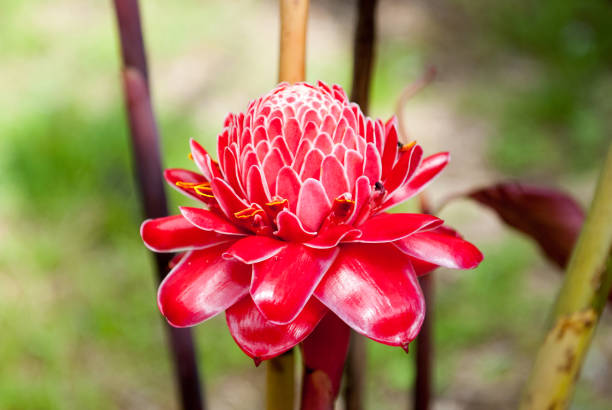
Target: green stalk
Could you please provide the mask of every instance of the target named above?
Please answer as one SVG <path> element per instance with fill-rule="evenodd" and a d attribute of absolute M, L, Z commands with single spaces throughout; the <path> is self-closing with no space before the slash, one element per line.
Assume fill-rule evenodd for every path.
<path fill-rule="evenodd" d="M 294 358 L 295 354 L 293 349 L 285 353 L 268 361 L 267 366 L 266 386 L 267 410 L 288 410 L 293 408 L 294 398 L 294 389 L 295 371 Z"/>
<path fill-rule="evenodd" d="M 608 152 L 598 183 L 590 210 L 570 260 L 565 278 L 554 308 L 550 327 L 536 357 L 535 363 L 519 407 L 520 410 L 565 409 L 569 407 L 576 382 L 612 285 L 612 144 Z"/>

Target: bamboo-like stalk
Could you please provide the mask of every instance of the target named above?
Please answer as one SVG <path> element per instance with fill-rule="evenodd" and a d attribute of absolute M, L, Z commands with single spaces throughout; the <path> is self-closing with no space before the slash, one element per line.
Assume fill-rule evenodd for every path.
<path fill-rule="evenodd" d="M 150 219 L 167 215 L 167 204 L 162 177 L 161 158 L 159 148 L 159 137 L 150 97 L 146 56 L 142 34 L 138 2 L 137 0 L 115 0 L 114 4 L 119 31 L 123 65 L 122 76 L 133 151 L 133 159 L 145 217 Z M 165 323 L 171 353 L 174 364 L 176 380 L 179 390 L 182 408 L 186 410 L 199 410 L 204 408 L 192 334 L 190 330 L 174 328 Z M 168 272 L 168 265 L 172 256 L 171 254 L 154 254 L 157 268 L 157 278 L 160 282 Z"/>
<path fill-rule="evenodd" d="M 280 12 L 281 24 L 280 43 L 279 66 L 279 82 L 285 81 L 293 83 L 305 80 L 306 38 L 308 10 L 309 4 L 309 0 L 280 0 Z"/>
<path fill-rule="evenodd" d="M 376 35 L 376 12 L 377 0 L 357 0 L 357 17 L 354 36 L 353 57 L 353 72 L 351 92 L 351 100 L 359 104 L 364 113 L 368 114 L 370 92 L 375 53 Z M 367 352 L 364 337 L 352 331 L 345 367 L 345 385 L 343 393 L 346 410 L 362 410 L 364 406 L 364 400 L 366 373 Z"/>
<path fill-rule="evenodd" d="M 559 410 L 568 408 L 571 400 L 576 382 L 612 285 L 612 145 L 611 143 L 598 183 L 588 215 L 570 260 L 565 278 L 554 308 L 551 323 L 545 338 L 539 350 L 527 385 L 519 407 L 522 410 L 554 409 Z"/>
<path fill-rule="evenodd" d="M 306 36 L 309 0 L 280 0 L 280 39 L 279 62 L 279 82 L 285 82 L 293 83 L 305 80 Z M 287 410 L 293 408 L 294 404 L 295 364 L 294 351 L 290 350 L 284 354 L 268 361 L 267 367 L 266 392 L 267 410 Z"/>
<path fill-rule="evenodd" d="M 267 389 L 266 393 L 268 410 L 285 410 L 292 409 L 294 405 L 295 373 L 295 354 L 293 349 L 281 355 L 268 361 L 266 380 Z"/>

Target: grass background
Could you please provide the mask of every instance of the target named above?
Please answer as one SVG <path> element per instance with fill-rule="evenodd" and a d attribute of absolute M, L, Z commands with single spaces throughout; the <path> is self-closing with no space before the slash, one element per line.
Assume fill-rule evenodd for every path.
<path fill-rule="evenodd" d="M 0 409 L 165 409 L 177 406 L 161 320 L 157 310 L 151 260 L 139 238 L 140 211 L 133 179 L 119 77 L 117 41 L 110 2 L 65 0 L 0 0 L 0 313 Z M 506 5 L 480 1 L 381 2 L 379 12 L 379 45 L 371 103 L 373 115 L 389 117 L 402 87 L 416 78 L 426 65 L 435 64 L 441 78 L 405 109 L 410 131 L 429 153 L 449 148 L 455 161 L 430 191 L 433 199 L 502 178 L 520 178 L 561 186 L 588 204 L 603 146 L 610 141 L 612 116 L 610 59 L 612 55 L 611 3 L 546 0 L 535 5 L 523 0 Z M 475 272 L 437 272 L 436 333 L 436 409 L 512 408 L 527 371 L 559 280 L 528 240 L 503 228 L 491 214 L 461 200 L 441 214 L 483 250 L 487 258 Z M 275 84 L 278 36 L 277 5 L 272 1 L 142 2 L 155 105 L 163 138 L 164 164 L 173 167 L 189 167 L 187 138 L 196 137 L 210 149 L 226 112 L 242 110 L 247 102 Z M 233 343 L 221 316 L 195 328 L 202 369 L 212 409 L 259 408 L 262 372 Z M 310 19 L 308 77 L 350 86 L 353 1 L 313 2 Z M 370 342 L 368 392 L 370 408 L 405 408 L 413 378 L 411 354 Z M 609 409 L 612 397 L 606 382 L 612 375 L 612 320 L 605 316 L 577 391 L 575 409 Z M 186 201 L 169 190 L 172 210 Z"/>

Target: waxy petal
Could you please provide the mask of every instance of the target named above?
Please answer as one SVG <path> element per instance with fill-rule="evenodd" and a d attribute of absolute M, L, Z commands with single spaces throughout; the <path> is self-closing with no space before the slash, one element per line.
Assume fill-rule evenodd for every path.
<path fill-rule="evenodd" d="M 214 178 L 211 183 L 211 186 L 215 197 L 222 211 L 229 219 L 233 219 L 236 212 L 239 212 L 249 207 L 247 203 L 237 195 L 233 188 L 227 184 L 227 182 L 219 178 Z"/>
<path fill-rule="evenodd" d="M 196 227 L 181 215 L 170 216 L 154 219 L 150 219 L 143 222 L 140 229 L 141 236 L 146 246 L 153 251 L 158 252 L 175 252 L 199 248 L 203 248 L 212 246 L 235 239 L 212 231 L 205 231 Z"/>
<path fill-rule="evenodd" d="M 305 246 L 321 249 L 331 248 L 336 246 L 346 237 L 356 238 L 361 235 L 361 231 L 350 225 L 343 224 L 341 225 L 333 225 L 326 229 L 325 228 L 320 231 L 316 238 L 304 243 Z"/>
<path fill-rule="evenodd" d="M 300 172 L 300 176 L 303 182 L 304 181 L 309 178 L 318 179 L 320 176 L 321 164 L 325 156 L 320 150 L 316 149 L 311 149 L 306 156 Z"/>
<path fill-rule="evenodd" d="M 276 179 L 281 168 L 285 165 L 280 151 L 278 148 L 275 148 L 268 152 L 268 153 L 263 161 L 262 166 L 267 184 L 270 191 L 272 195 L 275 195 L 276 185 Z"/>
<path fill-rule="evenodd" d="M 421 164 L 410 178 L 403 185 L 396 189 L 382 205 L 378 211 L 382 211 L 399 204 L 413 197 L 422 191 L 446 166 L 450 159 L 450 154 L 443 152 L 424 158 Z"/>
<path fill-rule="evenodd" d="M 379 342 L 396 346 L 405 346 L 416 337 L 425 315 L 425 303 L 409 258 L 404 255 L 391 244 L 382 245 L 344 245 L 336 260 L 315 291 L 315 296 L 346 323 L 359 333 Z"/>
<path fill-rule="evenodd" d="M 297 243 L 290 243 L 272 258 L 253 265 L 253 273 L 250 291 L 252 299 L 264 316 L 270 321 L 277 324 L 285 324 L 294 320 L 304 307 L 323 276 L 333 262 L 338 252 L 338 248 L 321 250 L 309 248 Z"/>
<path fill-rule="evenodd" d="M 324 219 L 329 213 L 331 209 L 331 205 L 327 198 L 323 185 L 317 180 L 309 178 L 303 184 L 300 190 L 297 207 L 297 215 L 305 228 L 311 231 L 317 231 Z"/>
<path fill-rule="evenodd" d="M 206 151 L 198 142 L 193 139 L 190 139 L 190 144 L 191 152 L 193 159 L 197 166 L 204 176 L 208 181 L 212 181 L 213 178 L 221 176 L 221 172 L 218 165 L 214 162 L 210 156 Z"/>
<path fill-rule="evenodd" d="M 367 143 L 366 150 L 364 160 L 364 165 L 363 174 L 369 178 L 371 185 L 373 185 L 377 182 L 381 180 L 382 174 L 382 168 L 381 159 L 379 154 L 376 148 L 373 143 Z"/>
<path fill-rule="evenodd" d="M 442 220 L 434 216 L 426 214 L 413 214 L 407 213 L 399 214 L 379 214 L 367 220 L 365 223 L 358 227 L 363 234 L 358 238 L 354 239 L 355 242 L 378 243 L 389 242 L 398 240 L 420 231 L 433 229 L 442 224 Z"/>
<path fill-rule="evenodd" d="M 345 193 L 349 193 L 349 182 L 343 167 L 339 160 L 334 155 L 328 156 L 323 160 L 321 167 L 321 182 L 325 188 L 329 201 L 331 202 L 336 198 Z"/>
<path fill-rule="evenodd" d="M 456 236 L 446 234 L 436 231 L 415 233 L 394 243 L 402 252 L 420 260 L 440 266 L 456 269 L 470 269 L 474 268 L 482 261 L 483 257 L 482 253 L 472 244 Z"/>
<path fill-rule="evenodd" d="M 192 171 L 181 169 L 166 169 L 164 172 L 164 178 L 171 187 L 184 194 L 190 197 L 209 204 L 214 199 L 199 194 L 193 189 L 182 186 L 178 186 L 182 183 L 195 184 L 202 184 L 208 182 L 206 178 L 202 175 Z M 179 185 L 176 185 L 178 181 Z"/>
<path fill-rule="evenodd" d="M 265 236 L 259 236 L 251 235 L 237 241 L 223 254 L 223 257 L 227 259 L 236 259 L 246 264 L 251 264 L 260 262 L 270 258 L 282 251 L 282 250 L 288 246 L 286 242 L 281 241 Z"/>
<path fill-rule="evenodd" d="M 290 166 L 284 166 L 279 173 L 276 182 L 276 192 L 277 196 L 287 199 L 289 203 L 289 208 L 292 212 L 296 211 L 299 194 L 302 183 L 297 173 Z"/>
<path fill-rule="evenodd" d="M 371 188 L 368 177 L 364 176 L 360 176 L 356 181 L 355 186 L 355 194 L 354 198 L 355 204 L 352 215 L 350 215 L 347 221 L 348 224 L 354 224 L 361 221 L 361 220 L 369 215 L 370 208 Z"/>
<path fill-rule="evenodd" d="M 202 230 L 209 231 L 213 231 L 227 235 L 246 235 L 245 232 L 224 218 L 211 211 L 199 208 L 189 207 L 179 207 L 180 210 L 185 219 L 189 221 L 193 225 Z"/>
<path fill-rule="evenodd" d="M 240 348 L 248 355 L 258 361 L 272 358 L 292 348 L 303 340 L 309 335 L 324 316 L 327 310 L 320 302 L 313 298 L 309 302 L 294 321 L 285 325 L 276 325 L 266 320 L 255 305 L 250 296 L 246 296 L 226 311 L 226 318 L 230 333 Z"/>
<path fill-rule="evenodd" d="M 254 203 L 264 204 L 271 201 L 271 196 L 267 184 L 264 183 L 262 172 L 259 166 L 253 165 L 249 170 L 247 178 L 247 195 L 250 201 Z"/>
<path fill-rule="evenodd" d="M 162 313 L 173 326 L 182 327 L 195 325 L 225 310 L 247 294 L 250 275 L 250 266 L 234 261 L 224 260 L 221 255 L 228 245 L 223 245 L 216 247 L 193 251 L 186 255 L 180 262 L 168 275 L 159 287 L 158 296 L 158 305 Z"/>
<path fill-rule="evenodd" d="M 294 242 L 303 242 L 313 238 L 316 236 L 316 232 L 307 231 L 302 224 L 298 217 L 292 212 L 288 210 L 282 210 L 277 216 L 276 223 L 278 230 L 273 234 L 287 241 Z"/>

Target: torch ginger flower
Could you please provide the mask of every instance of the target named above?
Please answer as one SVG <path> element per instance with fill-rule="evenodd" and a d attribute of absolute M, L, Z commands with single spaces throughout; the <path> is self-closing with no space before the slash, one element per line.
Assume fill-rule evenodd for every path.
<path fill-rule="evenodd" d="M 217 163 L 195 140 L 191 141 L 191 156 L 201 173 L 172 168 L 165 172 L 166 181 L 183 193 L 202 202 L 202 207 L 180 207 L 180 215 L 144 221 L 140 231 L 145 244 L 155 252 L 184 252 L 159 288 L 158 306 L 171 325 L 180 327 L 196 325 L 225 310 L 230 333 L 243 351 L 258 361 L 275 357 L 304 340 L 325 315 L 334 314 L 355 331 L 384 344 L 404 347 L 417 336 L 425 314 L 425 304 L 416 276 L 438 266 L 463 269 L 476 267 L 483 257 L 476 247 L 442 226 L 443 221 L 432 215 L 384 212 L 419 193 L 449 163 L 449 153 L 439 153 L 423 159 L 420 145 L 399 143 L 395 117 L 386 123 L 366 117 L 339 87 L 318 83 L 280 84 L 268 94 L 251 102 L 245 113 L 228 115 L 217 141 Z"/>

